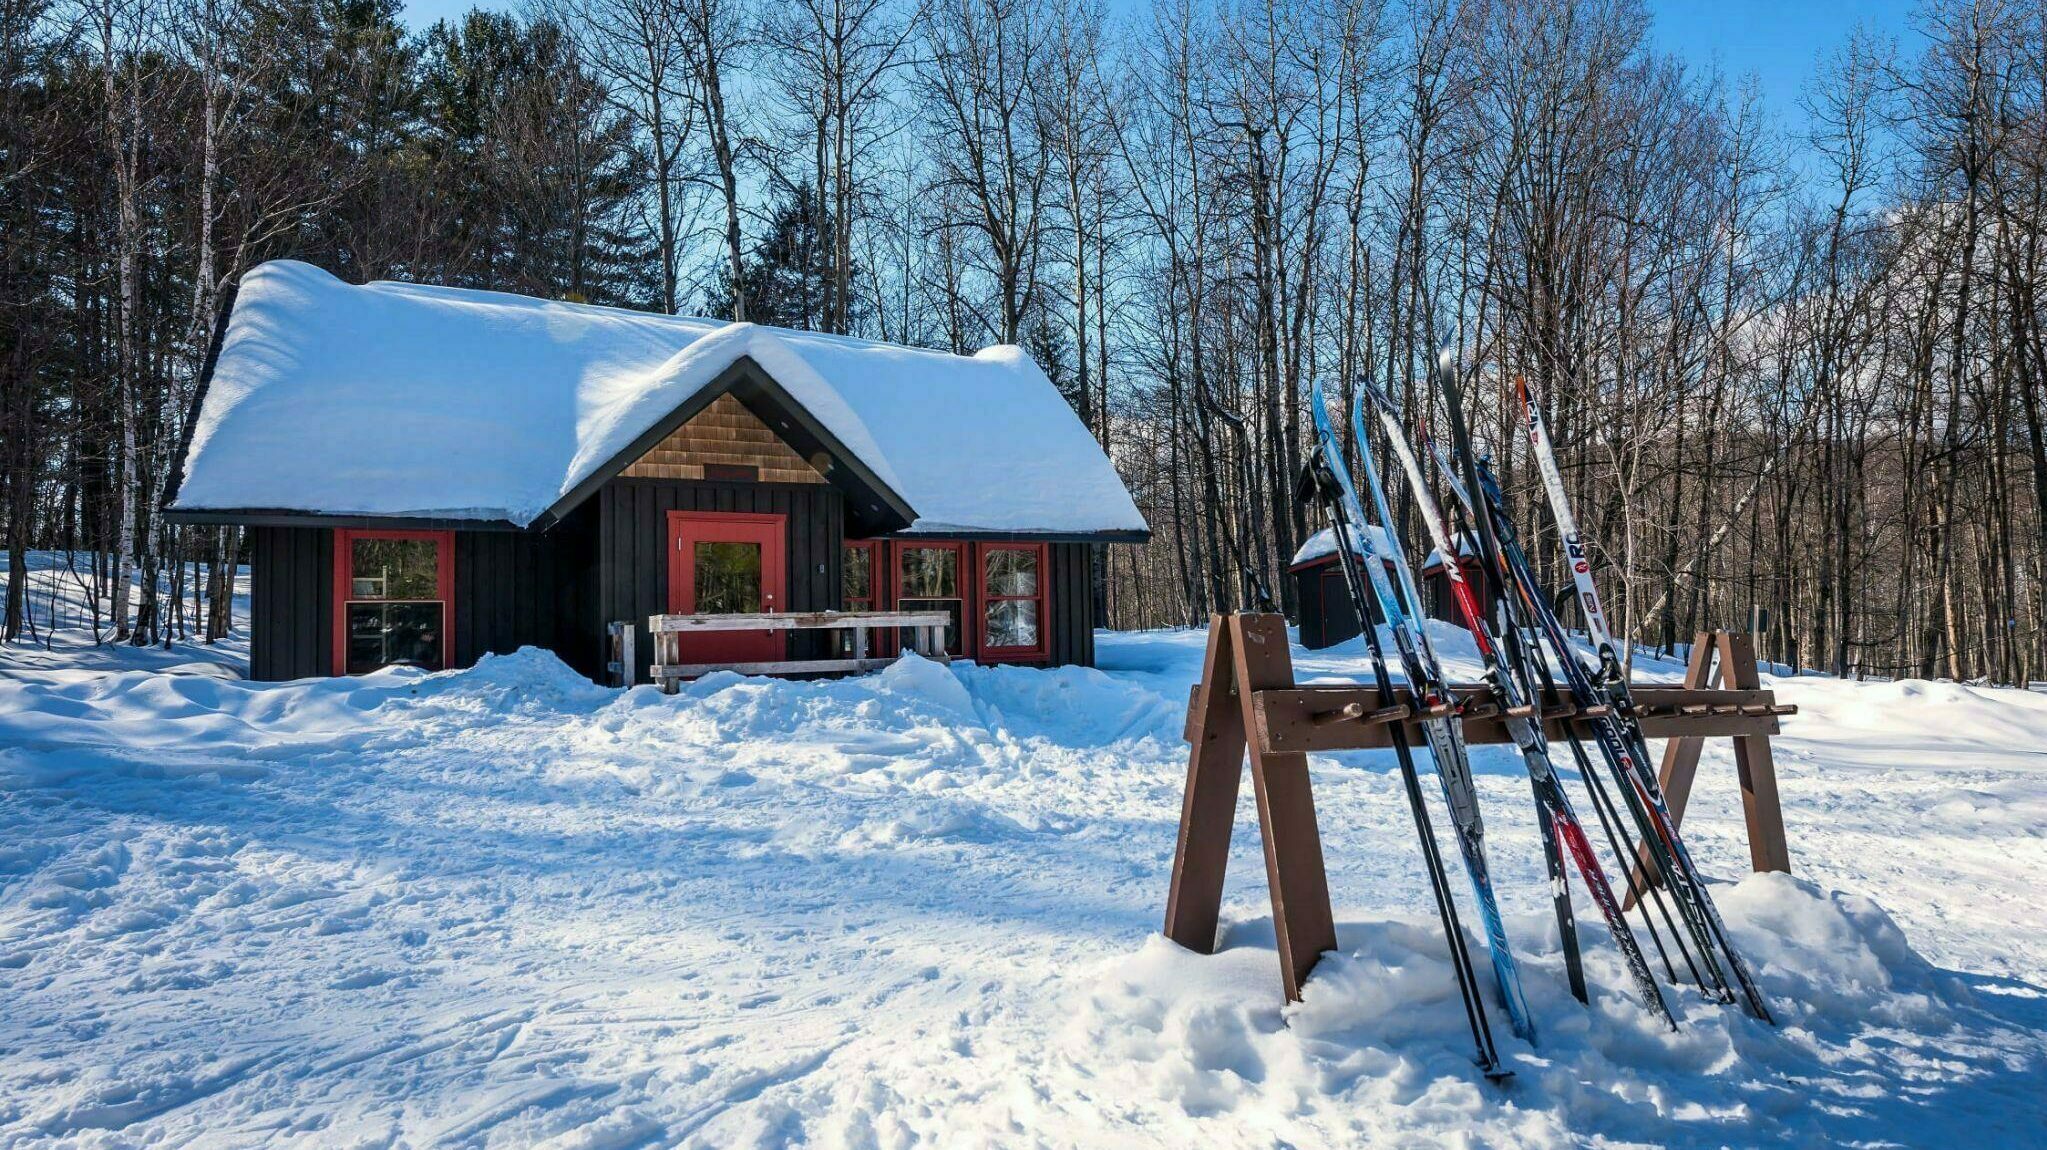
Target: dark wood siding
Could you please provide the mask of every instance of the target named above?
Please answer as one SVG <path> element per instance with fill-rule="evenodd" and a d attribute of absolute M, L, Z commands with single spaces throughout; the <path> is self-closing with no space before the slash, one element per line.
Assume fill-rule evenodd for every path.
<path fill-rule="evenodd" d="M 548 531 L 537 533 L 489 531 L 455 533 L 454 666 L 469 666 L 486 653 L 506 654 L 528 645 L 550 649 L 575 670 L 594 679 L 600 677 L 603 644 L 601 619 L 596 611 L 595 509 L 585 506 Z"/>
<path fill-rule="evenodd" d="M 250 529 L 252 569 L 250 675 L 253 679 L 269 681 L 328 675 L 332 669 L 333 532 L 326 528 L 256 527 Z"/>
<path fill-rule="evenodd" d="M 638 630 L 636 646 L 641 682 L 651 662 L 652 644 L 645 627 L 647 616 L 666 611 L 668 598 L 667 511 L 733 512 L 783 515 L 787 518 L 786 559 L 790 611 L 826 610 L 840 606 L 840 546 L 844 538 L 844 498 L 836 488 L 812 484 L 762 484 L 656 479 L 617 479 L 605 484 L 594 501 L 598 511 L 598 548 L 603 567 L 599 581 L 599 620 L 631 620 Z M 797 658 L 823 657 L 828 639 L 815 632 L 793 637 L 790 655 Z"/>
<path fill-rule="evenodd" d="M 1049 661 L 1052 665 L 1094 665 L 1094 646 L 1090 566 L 1092 545 L 1085 543 L 1056 543 L 1049 546 L 1050 586 L 1053 596 L 1047 608 L 1051 619 Z"/>

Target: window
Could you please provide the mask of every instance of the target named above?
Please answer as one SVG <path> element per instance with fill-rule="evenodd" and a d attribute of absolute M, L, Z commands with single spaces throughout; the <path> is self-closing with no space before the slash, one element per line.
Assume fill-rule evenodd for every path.
<path fill-rule="evenodd" d="M 336 674 L 360 674 L 395 664 L 439 670 L 448 666 L 451 653 L 452 534 L 445 532 L 335 531 L 335 611 L 334 665 Z"/>
<path fill-rule="evenodd" d="M 762 602 L 762 547 L 756 543 L 741 542 L 695 541 L 693 545 L 693 582 L 695 611 L 700 614 L 760 613 Z"/>
<path fill-rule="evenodd" d="M 872 541 L 844 543 L 842 548 L 841 609 L 847 611 L 872 611 L 882 606 L 878 598 L 876 556 L 879 545 Z M 836 649 L 841 657 L 852 657 L 856 650 L 855 633 L 850 630 L 834 631 Z"/>
<path fill-rule="evenodd" d="M 867 611 L 876 609 L 874 579 L 874 563 L 875 543 L 846 543 L 842 549 L 842 604 L 845 611 Z"/>
<path fill-rule="evenodd" d="M 902 545 L 897 548 L 897 585 L 896 608 L 905 611 L 945 611 L 952 617 L 945 636 L 946 651 L 957 656 L 964 653 L 961 643 L 965 601 L 961 570 L 965 547 L 958 543 Z"/>
<path fill-rule="evenodd" d="M 979 549 L 981 569 L 981 653 L 987 659 L 1019 659 L 1042 658 L 1046 653 L 1045 584 L 1046 548 L 1041 544 L 983 544 Z"/>

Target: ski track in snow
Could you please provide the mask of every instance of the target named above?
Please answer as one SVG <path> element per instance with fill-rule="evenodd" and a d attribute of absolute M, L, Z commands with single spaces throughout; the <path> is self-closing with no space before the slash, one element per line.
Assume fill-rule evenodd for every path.
<path fill-rule="evenodd" d="M 6 654 L 0 681 L 0 1144 L 746 1146 L 1227 1146 L 1673 1144 L 2019 1145 L 2040 1141 L 2047 1027 L 2047 939 L 2033 884 L 2047 862 L 2047 696 L 1943 684 L 1775 680 L 1801 711 L 1775 745 L 1797 874 L 1716 883 L 1716 895 L 1784 1025 L 1775 1031 L 1681 989 L 1669 995 L 1685 1029 L 1665 1037 L 1636 1005 L 1618 956 L 1578 890 L 1593 1007 L 1568 998 L 1520 763 L 1506 747 L 1473 750 L 1500 895 L 1541 1037 L 1534 1049 L 1494 1026 L 1515 1079 L 1497 1088 L 1478 1078 L 1390 756 L 1355 752 L 1311 761 L 1343 951 L 1323 960 L 1302 1004 L 1283 1010 L 1249 785 L 1241 798 L 1221 952 L 1199 958 L 1158 936 L 1186 762 L 1180 728 L 1201 634 L 1099 635 L 1101 670 L 943 667 L 910 657 L 878 675 L 820 684 L 712 676 L 675 696 L 596 689 L 540 651 L 489 659 L 471 671 L 258 685 L 199 675 L 64 669 L 60 658 Z M 1746 862 L 1730 752 L 1709 745 L 1685 828 L 1702 865 L 1728 879 Z M 1303 679 L 1360 679 L 1367 666 L 1359 643 L 1296 656 Z M 1434 632 L 1460 678 L 1477 670 L 1468 639 L 1446 627 Z"/>

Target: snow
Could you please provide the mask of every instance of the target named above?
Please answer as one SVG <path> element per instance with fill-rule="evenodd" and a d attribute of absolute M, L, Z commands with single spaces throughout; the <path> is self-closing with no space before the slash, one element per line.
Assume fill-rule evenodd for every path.
<path fill-rule="evenodd" d="M 109 641 L 113 630 L 104 618 L 111 607 L 104 595 L 95 603 L 90 555 L 48 551 L 28 551 L 27 559 L 26 606 L 34 627 L 17 642 L 0 646 L 0 676 L 72 681 L 96 672 L 139 670 L 233 678 L 245 678 L 248 661 L 249 573 L 246 567 L 237 572 L 233 610 L 234 628 L 220 642 L 208 643 L 188 638 L 141 647 Z M 8 584 L 6 565 L 0 561 L 0 590 Z M 161 593 L 171 594 L 167 578 Z M 133 584 L 140 588 L 139 573 Z"/>
<path fill-rule="evenodd" d="M 541 651 L 487 659 L 472 670 L 261 684 L 127 670 L 0 677 L 0 1142 L 751 1147 L 2038 1144 L 2047 1046 L 2047 936 L 2035 889 L 2047 852 L 2047 696 L 1947 684 L 1772 680 L 1801 709 L 1775 744 L 1796 874 L 1719 882 L 1715 894 L 1783 1024 L 1774 1030 L 1685 990 L 1670 992 L 1684 1030 L 1668 1037 L 1642 1012 L 1595 915 L 1581 914 L 1593 1006 L 1567 995 L 1521 767 L 1504 747 L 1474 750 L 1502 901 L 1542 1040 L 1534 1049 L 1495 1028 L 1516 1078 L 1496 1087 L 1476 1075 L 1391 758 L 1371 751 L 1310 759 L 1342 949 L 1319 966 L 1302 1004 L 1283 1008 L 1249 786 L 1241 800 L 1220 952 L 1197 957 L 1158 936 L 1186 762 L 1180 727 L 1201 633 L 1099 634 L 1100 669 L 942 666 L 911 656 L 866 678 L 799 683 L 714 675 L 673 696 L 595 688 Z M 1724 880 L 1746 865 L 1730 751 L 1709 745 L 1685 825 L 1696 855 Z M 1362 641 L 1294 655 L 1304 681 L 1363 679 Z M 1476 671 L 1468 637 L 1440 625 L 1433 636 L 1460 678 Z"/>
<path fill-rule="evenodd" d="M 1310 536 L 1299 547 L 1290 561 L 1291 568 L 1337 553 L 1337 546 L 1332 528 L 1323 528 Z M 1383 556 L 1392 554 L 1394 549 L 1384 527 L 1376 524 L 1368 524 L 1362 528 L 1352 527 L 1352 547 L 1361 554 L 1374 552 Z"/>
<path fill-rule="evenodd" d="M 254 509 L 529 523 L 743 356 L 750 356 L 917 513 L 912 531 L 1127 532 L 1147 529 L 1109 460 L 1041 371 L 1021 349 L 997 346 L 966 357 L 848 338 L 541 300 L 507 294 L 386 282 L 354 287 L 302 262 L 273 261 L 247 272 L 194 432 L 177 511 Z"/>

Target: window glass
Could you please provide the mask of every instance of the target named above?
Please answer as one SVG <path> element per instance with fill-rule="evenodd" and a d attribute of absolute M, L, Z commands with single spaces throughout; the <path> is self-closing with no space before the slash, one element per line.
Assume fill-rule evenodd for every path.
<path fill-rule="evenodd" d="M 442 605 L 436 601 L 403 602 L 379 601 L 347 603 L 347 673 L 359 674 L 394 665 L 406 665 L 435 670 L 442 666 Z"/>
<path fill-rule="evenodd" d="M 351 544 L 351 600 L 432 600 L 438 597 L 438 544 L 433 539 L 396 539 L 356 538 Z"/>
<path fill-rule="evenodd" d="M 963 604 L 959 598 L 914 598 L 902 597 L 897 600 L 897 609 L 903 611 L 946 611 L 950 617 L 945 634 L 945 647 L 949 652 L 958 653 L 960 649 L 958 641 L 960 624 L 963 617 Z"/>
<path fill-rule="evenodd" d="M 694 569 L 695 613 L 706 614 L 758 613 L 761 607 L 762 548 L 756 543 L 699 541 L 694 544 Z"/>
<path fill-rule="evenodd" d="M 946 611 L 951 618 L 944 637 L 947 650 L 956 654 L 961 652 L 960 631 L 964 616 L 959 549 L 947 547 L 904 547 L 899 553 L 899 591 L 896 606 L 904 611 Z"/>
<path fill-rule="evenodd" d="M 910 547 L 901 551 L 901 596 L 917 598 L 957 598 L 960 593 L 957 551 L 949 548 Z"/>
<path fill-rule="evenodd" d="M 849 610 L 867 610 L 872 605 L 872 548 L 868 546 L 845 546 L 842 552 L 842 599 Z"/>
<path fill-rule="evenodd" d="M 1033 596 L 1037 594 L 1038 572 L 1038 553 L 1034 550 L 1000 549 L 987 551 L 985 558 L 986 574 L 985 590 L 990 595 L 1015 596 Z"/>
<path fill-rule="evenodd" d="M 385 666 L 408 665 L 437 670 L 445 665 L 445 605 L 440 598 L 441 543 L 438 539 L 357 537 L 347 540 L 348 586 L 346 601 L 342 604 L 344 636 L 343 667 L 350 674 L 369 672 Z"/>
<path fill-rule="evenodd" d="M 1003 599 L 989 601 L 986 605 L 985 621 L 986 645 L 993 648 L 1035 648 L 1038 644 L 1038 613 L 1036 599 Z"/>
<path fill-rule="evenodd" d="M 981 622 L 983 650 L 1016 653 L 1035 652 L 1041 647 L 1040 620 L 1042 601 L 1041 565 L 1044 552 L 1039 547 L 989 544 L 981 550 L 983 608 Z"/>

